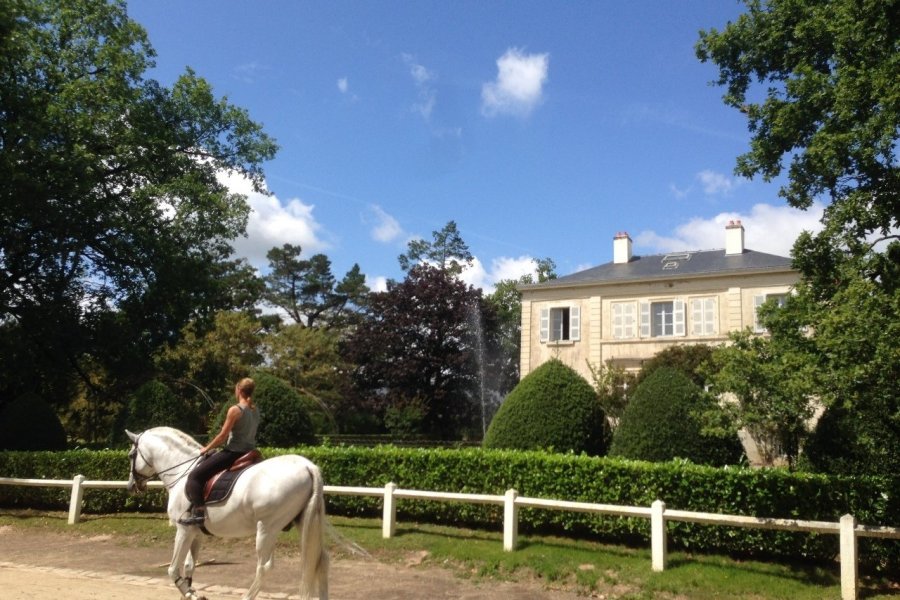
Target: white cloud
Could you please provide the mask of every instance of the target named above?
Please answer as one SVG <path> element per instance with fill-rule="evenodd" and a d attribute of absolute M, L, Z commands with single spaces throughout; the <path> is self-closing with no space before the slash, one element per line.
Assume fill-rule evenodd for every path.
<path fill-rule="evenodd" d="M 345 77 L 337 80 L 337 85 L 338 89 L 341 93 L 346 94 L 349 88 L 349 84 L 348 79 Z"/>
<path fill-rule="evenodd" d="M 368 275 L 366 275 L 365 280 L 366 286 L 373 292 L 383 292 L 387 290 L 387 278 L 383 276 L 375 276 L 371 277 Z"/>
<path fill-rule="evenodd" d="M 544 86 L 548 77 L 549 53 L 524 55 L 518 48 L 510 48 L 497 61 L 498 73 L 496 81 L 484 83 L 482 87 L 482 112 L 485 116 L 508 115 L 526 117 L 542 102 Z"/>
<path fill-rule="evenodd" d="M 711 170 L 704 170 L 697 174 L 696 179 L 701 183 L 704 193 L 708 195 L 714 195 L 727 194 L 733 190 L 737 185 L 736 181 L 729 177 L 720 173 L 715 172 Z"/>
<path fill-rule="evenodd" d="M 794 242 L 800 233 L 805 230 L 815 232 L 820 231 L 823 205 L 816 203 L 809 210 L 803 211 L 784 206 L 755 204 L 748 215 L 735 212 L 721 213 L 709 219 L 697 217 L 676 227 L 671 235 L 661 235 L 653 231 L 642 231 L 635 239 L 636 246 L 655 252 L 702 250 L 723 248 L 725 244 L 725 227 L 730 220 L 741 220 L 745 230 L 745 248 L 782 256 L 789 256 Z"/>
<path fill-rule="evenodd" d="M 232 242 L 235 250 L 234 256 L 246 258 L 256 269 L 266 269 L 269 265 L 265 254 L 273 247 L 288 243 L 301 246 L 305 254 L 313 254 L 327 249 L 328 245 L 318 237 L 318 231 L 322 228 L 313 215 L 314 206 L 306 204 L 296 198 L 283 202 L 275 196 L 269 196 L 253 191 L 251 182 L 241 175 L 234 174 L 219 174 L 219 180 L 233 192 L 245 195 L 251 209 L 247 227 L 247 237 L 240 237 Z"/>
<path fill-rule="evenodd" d="M 534 258 L 525 255 L 517 257 L 501 257 L 492 259 L 490 269 L 486 269 L 481 260 L 475 257 L 471 266 L 465 269 L 460 276 L 461 280 L 468 284 L 481 289 L 487 294 L 492 293 L 496 284 L 500 281 L 510 279 L 517 280 L 522 276 L 528 274 L 536 275 L 536 262 Z"/>
<path fill-rule="evenodd" d="M 372 238 L 378 242 L 387 243 L 393 242 L 404 234 L 403 229 L 395 218 L 386 212 L 378 205 L 371 205 L 371 212 L 374 213 L 376 222 L 371 231 Z"/>
<path fill-rule="evenodd" d="M 405 64 L 409 67 L 411 76 L 417 88 L 417 100 L 412 107 L 413 111 L 419 114 L 426 121 L 430 120 L 433 111 L 437 101 L 437 93 L 430 84 L 437 78 L 435 74 L 424 66 L 418 63 L 413 55 L 403 54 L 402 58 Z"/>

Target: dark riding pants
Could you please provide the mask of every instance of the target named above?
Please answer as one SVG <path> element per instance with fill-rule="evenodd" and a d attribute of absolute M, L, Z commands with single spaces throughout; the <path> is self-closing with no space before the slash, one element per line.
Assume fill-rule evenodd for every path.
<path fill-rule="evenodd" d="M 194 507 L 204 505 L 203 496 L 203 490 L 206 483 L 215 473 L 222 471 L 230 467 L 243 453 L 224 450 L 208 455 L 197 464 L 188 475 L 185 487 L 185 491 L 186 495 Z"/>

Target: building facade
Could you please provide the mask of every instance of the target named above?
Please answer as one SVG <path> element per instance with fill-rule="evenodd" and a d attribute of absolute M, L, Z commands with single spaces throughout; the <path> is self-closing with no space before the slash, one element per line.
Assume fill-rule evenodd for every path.
<path fill-rule="evenodd" d="M 744 247 L 744 229 L 740 221 L 731 221 L 725 229 L 725 248 L 720 250 L 692 251 L 645 256 L 632 255 L 632 239 L 625 233 L 618 233 L 613 240 L 614 261 L 543 283 L 521 286 L 522 306 L 520 374 L 522 378 L 551 358 L 558 358 L 590 380 L 590 367 L 608 364 L 632 370 L 639 369 L 643 362 L 669 346 L 677 344 L 720 344 L 727 340 L 729 332 L 749 327 L 758 332 L 764 331 L 757 322 L 757 308 L 768 299 L 784 299 L 799 278 L 789 258 L 754 251 Z"/>

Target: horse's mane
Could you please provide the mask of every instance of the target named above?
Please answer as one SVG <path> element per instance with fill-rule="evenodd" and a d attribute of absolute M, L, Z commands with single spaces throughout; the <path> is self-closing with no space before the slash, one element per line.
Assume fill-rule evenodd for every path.
<path fill-rule="evenodd" d="M 181 447 L 184 449 L 194 451 L 200 447 L 200 444 L 191 436 L 175 428 L 165 426 L 155 427 L 147 432 L 153 432 L 161 437 L 165 437 L 171 439 Z"/>

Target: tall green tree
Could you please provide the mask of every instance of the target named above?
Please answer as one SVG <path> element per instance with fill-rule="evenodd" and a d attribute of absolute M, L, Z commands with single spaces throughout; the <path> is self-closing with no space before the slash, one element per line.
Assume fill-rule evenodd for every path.
<path fill-rule="evenodd" d="M 4 0 L 0 12 L 0 226 L 0 338 L 16 352 L 3 353 L 4 396 L 39 386 L 46 397 L 63 404 L 71 397 L 74 380 L 93 386 L 88 368 L 102 368 L 115 376 L 104 378 L 126 388 L 145 376 L 153 349 L 173 339 L 187 322 L 229 307 L 239 295 L 225 284 L 250 283 L 240 264 L 230 262 L 230 241 L 244 232 L 249 211 L 244 197 L 231 193 L 216 177 L 221 171 L 241 172 L 262 190 L 262 163 L 273 156 L 277 146 L 243 110 L 215 97 L 208 83 L 188 69 L 170 88 L 146 77 L 155 57 L 144 30 L 128 17 L 124 2 L 100 0 Z M 121 389 L 105 391 L 107 397 L 119 396 Z M 128 368 L 127 376 L 112 371 Z"/>
<path fill-rule="evenodd" d="M 751 136 L 750 150 L 737 158 L 737 173 L 748 178 L 760 175 L 768 181 L 778 177 L 787 165 L 787 182 L 779 192 L 792 207 L 807 209 L 817 201 L 826 203 L 822 233 L 802 237 L 794 254 L 806 276 L 827 275 L 833 263 L 843 255 L 866 260 L 874 237 L 896 239 L 900 220 L 900 169 L 897 154 L 898 125 L 900 121 L 900 34 L 898 0 L 745 0 L 747 12 L 721 30 L 702 31 L 696 53 L 703 62 L 711 61 L 720 69 L 717 84 L 726 87 L 724 102 L 747 115 Z M 828 288 L 827 283 L 817 276 L 815 282 Z"/>
<path fill-rule="evenodd" d="M 327 327 L 342 327 L 358 321 L 358 315 L 369 291 L 358 265 L 354 265 L 341 281 L 337 282 L 332 272 L 330 259 L 324 254 L 316 254 L 308 259 L 301 258 L 302 248 L 298 245 L 285 244 L 281 247 L 272 248 L 267 254 L 270 270 L 263 280 L 265 284 L 264 297 L 269 304 L 283 309 L 294 322 L 302 326 L 315 327 L 319 325 Z"/>
<path fill-rule="evenodd" d="M 493 306 L 498 322 L 499 361 L 497 374 L 499 378 L 496 392 L 503 398 L 518 384 L 520 376 L 521 326 L 521 293 L 518 286 L 547 281 L 557 277 L 554 260 L 548 258 L 534 260 L 536 272 L 523 275 L 518 279 L 509 279 L 498 281 L 493 292 L 485 299 Z"/>
<path fill-rule="evenodd" d="M 455 221 L 450 220 L 441 230 L 432 231 L 432 241 L 417 239 L 409 242 L 407 252 L 399 256 L 400 267 L 407 272 L 417 265 L 423 263 L 430 264 L 443 271 L 456 275 L 472 264 L 474 258 L 459 232 Z"/>
<path fill-rule="evenodd" d="M 886 425 L 877 432 L 860 427 L 832 428 L 855 438 L 817 443 L 818 447 L 833 445 L 853 450 L 849 462 L 836 457 L 819 464 L 850 465 L 859 472 L 881 470 L 896 463 L 884 459 L 878 448 L 900 446 L 900 396 L 891 380 L 897 376 L 896 333 L 900 319 L 900 237 L 900 162 L 897 155 L 900 112 L 900 4 L 897 0 L 745 0 L 747 12 L 721 30 L 701 31 L 697 56 L 718 66 L 717 84 L 725 87 L 724 102 L 746 113 L 751 134 L 750 151 L 737 158 L 737 174 L 771 180 L 787 172 L 780 194 L 792 206 L 805 210 L 818 201 L 825 206 L 821 233 L 803 232 L 794 245 L 793 259 L 802 277 L 781 315 L 767 324 L 771 336 L 764 351 L 774 353 L 772 361 L 790 363 L 816 374 L 814 394 L 829 411 L 859 422 Z"/>

